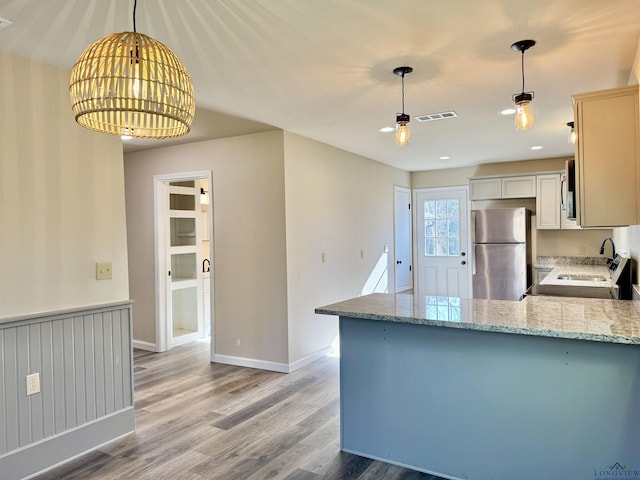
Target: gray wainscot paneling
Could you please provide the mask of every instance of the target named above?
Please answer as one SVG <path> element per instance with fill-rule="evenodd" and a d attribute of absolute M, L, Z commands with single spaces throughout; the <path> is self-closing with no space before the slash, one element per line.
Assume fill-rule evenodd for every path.
<path fill-rule="evenodd" d="M 108 305 L 0 320 L 0 424 L 4 426 L 0 436 L 0 473 L 3 480 L 26 478 L 134 431 L 131 302 L 127 301 Z M 32 373 L 40 373 L 41 392 L 28 396 L 26 377 Z"/>

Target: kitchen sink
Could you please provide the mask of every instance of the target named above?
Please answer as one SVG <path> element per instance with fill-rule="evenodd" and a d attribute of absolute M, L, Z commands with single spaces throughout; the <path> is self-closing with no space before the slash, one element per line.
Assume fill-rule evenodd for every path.
<path fill-rule="evenodd" d="M 576 281 L 599 282 L 603 282 L 608 279 L 603 276 L 583 274 L 561 274 L 556 277 L 559 280 Z"/>

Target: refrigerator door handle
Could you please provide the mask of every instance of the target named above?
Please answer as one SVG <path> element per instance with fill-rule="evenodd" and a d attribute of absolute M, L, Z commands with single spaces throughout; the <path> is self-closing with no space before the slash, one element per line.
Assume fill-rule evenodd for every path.
<path fill-rule="evenodd" d="M 476 212 L 472 210 L 471 215 L 471 241 L 474 245 L 476 241 Z M 474 274 L 475 272 L 475 266 L 474 268 Z"/>
<path fill-rule="evenodd" d="M 472 275 L 476 275 L 476 253 L 477 245 L 475 244 L 473 244 L 472 259 Z"/>

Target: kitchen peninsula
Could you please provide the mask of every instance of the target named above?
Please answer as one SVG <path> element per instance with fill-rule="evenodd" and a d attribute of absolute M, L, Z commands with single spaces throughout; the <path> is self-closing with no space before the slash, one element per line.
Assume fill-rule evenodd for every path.
<path fill-rule="evenodd" d="M 520 480 L 549 479 L 578 480 L 606 478 L 607 469 L 618 462 L 626 468 L 640 467 L 640 310 L 637 302 L 609 300 L 535 296 L 520 302 L 385 294 L 373 294 L 318 308 L 315 313 L 340 316 L 341 361 L 341 450 L 453 479 L 486 480 Z"/>

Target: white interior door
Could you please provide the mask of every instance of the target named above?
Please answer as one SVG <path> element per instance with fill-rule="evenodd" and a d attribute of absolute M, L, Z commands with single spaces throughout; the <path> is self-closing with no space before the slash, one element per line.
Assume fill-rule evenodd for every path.
<path fill-rule="evenodd" d="M 394 192 L 394 228 L 395 232 L 394 249 L 395 279 L 395 293 L 409 290 L 413 287 L 412 270 L 412 249 L 411 245 L 412 231 L 411 198 L 411 190 L 403 187 L 395 187 Z"/>
<path fill-rule="evenodd" d="M 168 193 L 169 197 L 169 228 L 167 232 L 169 271 L 167 317 L 170 328 L 170 346 L 176 345 L 192 341 L 203 336 L 203 297 L 201 259 L 200 247 L 201 243 L 201 228 L 200 189 L 196 188 L 194 180 L 169 183 Z"/>
<path fill-rule="evenodd" d="M 165 351 L 176 345 L 210 336 L 211 358 L 215 355 L 214 284 L 212 174 L 206 172 L 187 172 L 154 176 L 156 272 L 156 351 Z"/>
<path fill-rule="evenodd" d="M 468 187 L 456 188 L 416 189 L 414 205 L 416 228 L 415 252 L 416 266 L 416 283 L 413 294 L 424 296 L 438 296 L 471 298 L 471 278 L 469 254 L 470 250 L 468 206 Z"/>

